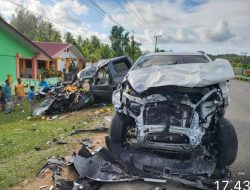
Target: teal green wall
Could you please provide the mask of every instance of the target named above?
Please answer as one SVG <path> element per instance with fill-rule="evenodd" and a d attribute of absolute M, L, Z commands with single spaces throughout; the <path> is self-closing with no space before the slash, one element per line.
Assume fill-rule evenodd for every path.
<path fill-rule="evenodd" d="M 26 47 L 23 43 L 17 40 L 14 36 L 7 32 L 2 28 L 0 28 L 0 84 L 2 84 L 6 79 L 8 74 L 12 74 L 13 82 L 16 81 L 16 54 L 19 53 L 21 54 L 22 58 L 32 58 L 35 54 L 35 52 Z"/>

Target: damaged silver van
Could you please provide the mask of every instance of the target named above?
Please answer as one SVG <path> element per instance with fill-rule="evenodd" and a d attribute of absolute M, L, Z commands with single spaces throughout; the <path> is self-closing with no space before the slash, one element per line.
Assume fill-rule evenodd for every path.
<path fill-rule="evenodd" d="M 159 174 L 160 178 L 177 177 L 175 179 L 192 181 L 197 182 L 197 179 L 209 179 L 217 170 L 221 171 L 226 168 L 234 162 L 236 158 L 238 146 L 237 136 L 234 127 L 224 116 L 226 107 L 229 105 L 229 90 L 228 81 L 234 77 L 234 73 L 230 64 L 227 60 L 218 59 L 213 62 L 205 53 L 195 52 L 160 52 L 158 53 L 148 53 L 139 58 L 130 70 L 124 80 L 113 94 L 112 100 L 116 110 L 112 120 L 109 139 L 111 144 L 120 145 L 123 149 L 118 156 L 121 162 L 133 165 L 133 170 L 140 170 L 145 177 L 148 171 L 150 176 Z M 130 163 L 126 155 L 121 152 L 129 149 L 137 150 L 133 154 L 133 159 L 137 164 Z"/>

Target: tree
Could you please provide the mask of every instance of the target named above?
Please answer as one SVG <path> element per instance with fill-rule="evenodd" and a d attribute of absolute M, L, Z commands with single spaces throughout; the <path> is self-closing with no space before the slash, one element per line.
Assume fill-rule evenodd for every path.
<path fill-rule="evenodd" d="M 72 34 L 73 33 L 67 32 L 66 32 L 64 36 L 64 41 L 67 43 L 71 43 L 75 45 L 76 43 L 76 42 Z"/>
<path fill-rule="evenodd" d="M 115 26 L 112 27 L 111 31 L 111 35 L 109 37 L 111 41 L 111 46 L 114 52 L 115 52 L 115 56 L 119 56 L 124 55 L 126 49 L 129 43 L 129 34 L 128 32 L 124 33 L 124 31 L 125 31 L 123 27 L 115 25 Z"/>
<path fill-rule="evenodd" d="M 77 38 L 76 43 L 77 43 L 79 47 L 81 47 L 83 42 L 83 39 L 81 35 L 78 35 Z"/>
<path fill-rule="evenodd" d="M 31 40 L 35 40 L 36 35 L 37 31 L 38 22 L 38 18 L 34 15 L 28 11 L 27 11 L 24 9 L 18 9 L 16 10 L 17 14 L 15 15 L 13 14 L 10 21 L 11 25 L 17 29 L 20 32 L 24 35 Z"/>
<path fill-rule="evenodd" d="M 97 36 L 93 35 L 94 36 L 91 36 L 90 42 L 92 46 L 94 49 L 99 48 L 100 48 L 100 44 L 101 44 L 100 40 Z"/>
<path fill-rule="evenodd" d="M 62 39 L 60 31 L 56 30 L 53 25 L 49 22 L 45 21 L 41 21 L 38 25 L 37 30 L 36 40 L 38 41 L 55 42 L 62 42 Z"/>
<path fill-rule="evenodd" d="M 131 38 L 131 43 L 127 46 L 125 54 L 129 56 L 133 59 L 133 61 L 137 60 L 142 54 L 142 52 L 140 48 L 141 44 L 140 43 L 135 41 L 133 38 L 133 35 Z"/>
<path fill-rule="evenodd" d="M 101 58 L 103 59 L 107 59 L 113 57 L 114 57 L 115 52 L 111 49 L 113 48 L 110 48 L 107 44 L 103 44 L 102 46 L 101 44 L 100 50 L 99 48 Z"/>

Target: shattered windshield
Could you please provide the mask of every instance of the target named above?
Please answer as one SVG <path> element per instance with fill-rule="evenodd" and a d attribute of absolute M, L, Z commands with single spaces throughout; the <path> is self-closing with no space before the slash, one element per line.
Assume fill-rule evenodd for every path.
<path fill-rule="evenodd" d="M 179 64 L 198 63 L 206 63 L 210 61 L 203 55 L 153 55 L 151 56 L 144 56 L 142 57 L 137 61 L 132 69 L 133 70 L 140 68 L 142 68 L 154 66 L 161 66 Z"/>
<path fill-rule="evenodd" d="M 77 75 L 77 77 L 81 80 L 85 78 L 91 78 L 95 75 L 96 71 L 96 67 L 92 66 L 88 67 L 87 67 L 79 72 Z"/>

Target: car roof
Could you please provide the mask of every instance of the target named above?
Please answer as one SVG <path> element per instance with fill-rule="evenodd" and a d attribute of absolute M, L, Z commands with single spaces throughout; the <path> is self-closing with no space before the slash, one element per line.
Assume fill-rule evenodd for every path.
<path fill-rule="evenodd" d="M 204 53 L 200 52 L 177 52 L 170 51 L 166 52 L 157 52 L 149 53 L 145 54 L 145 56 L 160 55 L 205 55 Z"/>
<path fill-rule="evenodd" d="M 104 66 L 108 64 L 109 62 L 114 61 L 125 58 L 128 58 L 128 56 L 119 56 L 121 57 L 116 57 L 108 59 L 106 59 L 102 60 L 97 63 L 97 69 L 99 69 L 99 68 Z"/>

